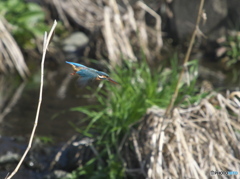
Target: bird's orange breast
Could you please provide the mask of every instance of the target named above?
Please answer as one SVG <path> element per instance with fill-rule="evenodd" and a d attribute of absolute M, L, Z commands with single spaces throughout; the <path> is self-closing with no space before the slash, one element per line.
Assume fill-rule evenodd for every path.
<path fill-rule="evenodd" d="M 77 67 L 74 65 L 70 64 L 75 72 L 79 71 L 80 70 L 84 68 L 82 67 Z"/>

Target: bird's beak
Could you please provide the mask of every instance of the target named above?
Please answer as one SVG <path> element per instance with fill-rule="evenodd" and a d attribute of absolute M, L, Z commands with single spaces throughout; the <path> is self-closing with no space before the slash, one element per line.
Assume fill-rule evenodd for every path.
<path fill-rule="evenodd" d="M 107 78 L 108 81 L 115 84 L 119 84 L 119 83 L 110 78 Z"/>

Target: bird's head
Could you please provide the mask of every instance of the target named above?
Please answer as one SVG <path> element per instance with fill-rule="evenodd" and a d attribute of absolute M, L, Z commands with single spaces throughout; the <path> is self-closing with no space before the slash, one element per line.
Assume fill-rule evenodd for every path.
<path fill-rule="evenodd" d="M 112 83 L 116 84 L 120 84 L 118 83 L 112 79 L 107 75 L 98 75 L 97 80 L 107 80 Z"/>
<path fill-rule="evenodd" d="M 96 79 L 99 80 L 107 80 L 109 77 L 110 76 L 102 75 L 98 75 Z"/>

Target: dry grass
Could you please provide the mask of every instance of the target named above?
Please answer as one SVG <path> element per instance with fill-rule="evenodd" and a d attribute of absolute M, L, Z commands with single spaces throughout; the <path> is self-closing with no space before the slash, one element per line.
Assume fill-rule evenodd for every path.
<path fill-rule="evenodd" d="M 225 97 L 221 94 L 214 94 L 203 100 L 199 105 L 190 107 L 186 109 L 178 108 L 173 109 L 173 118 L 163 118 L 164 114 L 164 110 L 155 107 L 149 109 L 145 117 L 141 122 L 138 129 L 139 132 L 132 132 L 131 140 L 135 148 L 135 158 L 138 160 L 140 168 L 136 171 L 140 172 L 148 178 L 156 179 L 169 178 L 210 178 L 210 171 L 240 171 L 240 148 L 239 144 L 240 118 L 240 113 L 239 109 L 240 105 L 239 100 L 240 92 L 235 92 Z M 133 163 L 129 162 L 128 167 L 133 166 Z M 232 177 L 236 179 L 238 175 Z M 227 178 L 227 176 L 222 176 L 223 178 Z"/>
<path fill-rule="evenodd" d="M 104 55 L 105 51 L 101 49 L 104 45 L 106 47 L 111 65 L 121 64 L 121 60 L 118 59 L 127 58 L 136 61 L 138 56 L 143 51 L 149 61 L 158 56 L 162 47 L 161 26 L 161 19 L 159 15 L 141 1 L 139 1 L 132 7 L 127 0 L 122 0 L 123 6 L 117 4 L 116 0 L 107 1 L 103 0 L 96 1 L 90 0 L 91 1 L 81 0 L 71 0 L 67 1 L 61 0 L 60 1 L 54 0 L 47 1 L 57 12 L 66 27 L 70 27 L 69 22 L 70 19 L 76 24 L 85 28 L 92 32 L 100 32 L 104 39 L 104 44 L 98 44 L 102 41 L 97 41 L 96 47 L 97 49 L 95 53 Z M 155 22 L 155 27 L 147 26 L 145 17 L 146 12 L 150 15 Z"/>
<path fill-rule="evenodd" d="M 29 71 L 25 63 L 23 55 L 21 51 L 16 42 L 8 30 L 7 26 L 8 27 L 10 26 L 7 22 L 2 16 L 0 19 L 0 50 L 1 48 L 0 57 L 0 72 L 6 73 L 10 71 L 11 72 L 13 72 L 15 68 L 23 79 L 26 79 L 29 74 Z"/>

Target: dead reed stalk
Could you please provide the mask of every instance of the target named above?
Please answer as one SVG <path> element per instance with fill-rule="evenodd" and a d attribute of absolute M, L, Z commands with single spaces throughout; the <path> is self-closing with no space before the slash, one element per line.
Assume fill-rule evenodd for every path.
<path fill-rule="evenodd" d="M 0 19 L 0 50 L 1 48 L 0 57 L 0 71 L 5 73 L 9 71 L 13 71 L 14 68 L 16 68 L 18 72 L 23 79 L 26 79 L 29 74 L 29 72 L 28 68 L 25 63 L 24 58 L 21 51 L 18 46 L 16 42 L 12 36 L 9 32 L 7 28 L 9 25 L 6 20 L 2 17 Z"/>
<path fill-rule="evenodd" d="M 165 117 L 166 116 L 170 117 L 169 116 L 171 113 L 175 102 L 178 95 L 178 90 L 179 92 L 180 85 L 182 81 L 182 78 L 187 67 L 187 63 L 189 60 L 189 59 L 192 49 L 195 39 L 196 36 L 199 32 L 199 26 L 202 16 L 203 10 L 204 0 L 201 0 L 200 3 L 199 7 L 198 14 L 196 22 L 194 31 L 193 31 L 189 45 L 186 53 L 182 67 L 183 67 L 179 75 L 178 81 L 176 86 L 175 91 L 171 99 L 169 106 L 168 105 L 167 109 L 165 113 Z"/>
<path fill-rule="evenodd" d="M 43 85 L 44 75 L 44 66 L 45 58 L 48 47 L 49 44 L 53 36 L 54 30 L 57 24 L 57 21 L 55 20 L 53 25 L 49 33 L 49 35 L 48 36 L 46 31 L 44 35 L 43 47 L 43 51 L 41 67 L 41 80 L 39 96 L 39 101 L 37 109 L 36 116 L 34 124 L 31 135 L 29 141 L 28 145 L 21 159 L 15 169 L 10 175 L 6 177 L 6 179 L 10 179 L 11 178 L 16 174 L 20 167 L 23 161 L 28 153 L 28 152 L 31 148 L 31 147 L 35 133 L 38 123 L 39 115 L 41 106 L 42 98 Z"/>
<path fill-rule="evenodd" d="M 141 57 L 143 51 L 148 60 L 152 60 L 159 55 L 163 44 L 161 32 L 161 17 L 154 11 L 141 1 L 138 1 L 135 5 L 131 6 L 128 0 L 123 0 L 123 5 L 118 4 L 116 0 L 107 1 L 103 0 L 96 1 L 90 0 L 91 1 L 80 0 L 76 1 L 72 0 L 68 1 L 60 0 L 61 1 L 51 0 L 45 3 L 50 3 L 52 7 L 58 12 L 59 16 L 67 27 L 69 26 L 68 17 L 69 17 L 77 24 L 87 29 L 92 32 L 92 34 L 100 32 L 104 40 L 104 44 L 98 44 L 103 42 L 97 38 L 98 43 L 96 43 L 97 53 L 95 54 L 101 54 L 104 58 L 106 52 L 112 66 L 120 64 L 123 58 L 128 59 L 135 62 L 139 56 Z M 145 14 L 149 13 L 156 22 L 154 27 L 148 26 L 146 23 Z M 153 47 L 155 48 L 149 48 L 149 46 Z"/>

